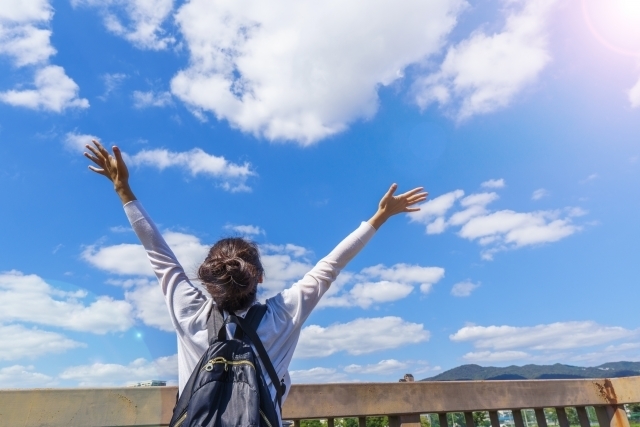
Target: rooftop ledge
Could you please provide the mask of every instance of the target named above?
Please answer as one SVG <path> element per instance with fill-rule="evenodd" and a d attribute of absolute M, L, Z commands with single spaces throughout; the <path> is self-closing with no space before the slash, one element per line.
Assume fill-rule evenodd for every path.
<path fill-rule="evenodd" d="M 548 427 L 542 408 L 556 408 L 559 427 L 569 427 L 564 407 L 575 407 L 582 427 L 591 427 L 585 407 L 594 406 L 600 427 L 630 427 L 623 404 L 640 402 L 640 377 L 604 379 L 476 381 L 321 384 L 293 385 L 283 408 L 284 419 L 295 420 L 297 426 L 301 419 L 327 419 L 327 427 L 333 427 L 335 418 L 358 417 L 360 427 L 364 427 L 366 416 L 388 415 L 390 427 L 420 427 L 420 414 L 438 413 L 441 427 L 448 427 L 446 413 L 463 412 L 468 423 L 473 421 L 472 411 L 488 411 L 492 427 L 500 427 L 497 410 L 512 410 L 515 427 L 524 427 L 521 409 L 535 409 L 538 427 Z M 0 390 L 0 426 L 18 425 L 26 427 L 149 426 L 168 426 L 176 399 L 176 387 L 33 389 Z"/>

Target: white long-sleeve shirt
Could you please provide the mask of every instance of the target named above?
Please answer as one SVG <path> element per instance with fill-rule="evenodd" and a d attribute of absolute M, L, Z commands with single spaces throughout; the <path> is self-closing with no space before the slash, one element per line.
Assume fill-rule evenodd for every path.
<path fill-rule="evenodd" d="M 182 391 L 196 365 L 208 347 L 207 318 L 214 303 L 210 295 L 204 293 L 190 282 L 182 267 L 139 201 L 135 200 L 124 205 L 125 212 L 134 230 L 144 247 L 164 294 L 170 317 L 177 334 L 179 391 Z M 322 259 L 302 278 L 289 288 L 266 300 L 267 311 L 257 329 L 257 334 L 261 339 L 279 378 L 284 380 L 286 387 L 286 393 L 282 400 L 286 399 L 291 383 L 288 368 L 300 335 L 301 327 L 328 288 L 348 262 L 359 252 L 375 233 L 375 228 L 365 221 L 360 226 L 335 247 L 327 256 Z M 264 375 L 266 382 L 275 397 L 275 390 L 268 375 Z M 246 312 L 235 313 L 244 317 Z"/>

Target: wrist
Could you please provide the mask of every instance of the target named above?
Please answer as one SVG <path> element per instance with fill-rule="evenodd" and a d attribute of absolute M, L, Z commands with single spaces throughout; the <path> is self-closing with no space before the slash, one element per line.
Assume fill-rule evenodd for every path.
<path fill-rule="evenodd" d="M 374 227 L 377 231 L 384 223 L 390 217 L 381 211 L 379 209 L 368 221 L 368 223 Z"/>
<path fill-rule="evenodd" d="M 114 183 L 114 188 L 122 203 L 125 204 L 131 201 L 136 200 L 136 198 L 131 189 L 127 181 L 123 183 Z"/>

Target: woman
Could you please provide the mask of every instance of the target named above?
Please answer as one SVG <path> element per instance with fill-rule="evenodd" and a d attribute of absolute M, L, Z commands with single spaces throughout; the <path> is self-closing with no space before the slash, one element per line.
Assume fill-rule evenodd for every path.
<path fill-rule="evenodd" d="M 179 392 L 183 389 L 192 371 L 208 347 L 207 319 L 213 305 L 223 309 L 225 318 L 230 310 L 242 318 L 256 301 L 257 288 L 264 276 L 256 244 L 240 238 L 224 239 L 214 245 L 198 271 L 198 277 L 211 295 L 206 295 L 191 283 L 184 270 L 150 218 L 134 195 L 128 183 L 129 174 L 119 148 L 113 145 L 113 156 L 95 139 L 92 145 L 85 145 L 89 152 L 83 154 L 98 166 L 88 166 L 93 171 L 106 177 L 112 182 L 132 226 L 144 247 L 161 287 L 178 340 L 178 360 Z M 362 248 L 385 221 L 397 213 L 419 211 L 414 205 L 426 199 L 427 194 L 419 187 L 398 196 L 393 195 L 397 187 L 394 183 L 381 200 L 377 212 L 347 237 L 301 279 L 289 288 L 266 300 L 267 311 L 256 330 L 280 379 L 284 381 L 288 393 L 290 382 L 288 368 L 300 335 L 302 325 L 342 269 Z M 265 379 L 274 397 L 275 389 L 268 375 Z"/>

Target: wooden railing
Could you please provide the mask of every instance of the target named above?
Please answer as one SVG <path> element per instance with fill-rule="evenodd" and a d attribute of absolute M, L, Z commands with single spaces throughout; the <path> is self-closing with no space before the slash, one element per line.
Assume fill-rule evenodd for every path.
<path fill-rule="evenodd" d="M 448 421 L 447 413 L 463 413 L 466 427 L 473 427 L 473 412 L 488 412 L 491 427 L 499 427 L 498 410 L 512 410 L 514 427 L 525 427 L 521 409 L 534 409 L 538 427 L 548 427 L 543 409 L 555 409 L 559 427 L 570 427 L 565 408 L 575 408 L 581 427 L 591 427 L 586 407 L 594 407 L 599 427 L 630 427 L 623 404 L 640 402 L 640 377 L 610 379 L 430 382 L 294 385 L 283 408 L 284 418 L 294 421 L 297 427 L 303 419 L 325 419 L 328 427 L 333 427 L 337 418 L 358 417 L 360 427 L 366 427 L 366 417 L 388 415 L 389 427 L 420 427 L 420 414 L 436 414 L 441 427 L 453 427 Z M 175 387 L 148 387 L 144 388 L 0 390 L 0 426 L 48 427 L 129 426 L 166 426 L 170 420 L 176 393 Z"/>

